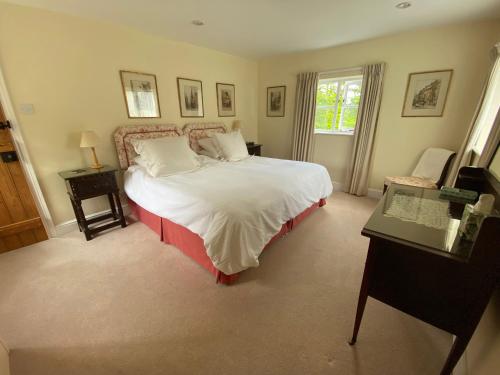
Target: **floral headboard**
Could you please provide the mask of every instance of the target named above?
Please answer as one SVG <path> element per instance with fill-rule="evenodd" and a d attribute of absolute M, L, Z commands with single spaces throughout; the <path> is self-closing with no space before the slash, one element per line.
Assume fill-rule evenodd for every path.
<path fill-rule="evenodd" d="M 183 133 L 187 136 L 189 140 L 190 146 L 194 151 L 198 153 L 201 149 L 198 143 L 198 139 L 210 137 L 217 133 L 225 133 L 227 132 L 226 128 L 224 124 L 219 122 L 210 122 L 206 123 L 190 123 L 186 124 L 183 128 Z"/>
<path fill-rule="evenodd" d="M 176 137 L 182 135 L 182 131 L 173 124 L 166 124 L 162 125 L 135 125 L 118 127 L 114 134 L 114 139 L 117 151 L 119 161 L 121 169 L 127 169 L 130 165 L 134 164 L 134 159 L 137 155 L 131 142 L 132 140 L 139 139 L 149 139 L 165 137 Z"/>

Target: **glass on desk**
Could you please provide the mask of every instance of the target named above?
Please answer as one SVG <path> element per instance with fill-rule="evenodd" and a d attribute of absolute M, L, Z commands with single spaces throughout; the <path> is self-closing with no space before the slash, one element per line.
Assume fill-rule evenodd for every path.
<path fill-rule="evenodd" d="M 387 237 L 403 243 L 410 243 L 431 251 L 443 252 L 463 260 L 469 258 L 473 242 L 462 240 L 458 234 L 460 220 L 464 205 L 451 202 L 440 198 L 440 191 L 436 190 L 397 184 L 392 184 L 377 206 L 374 212 L 363 229 L 363 233 L 367 235 L 374 234 L 380 237 Z"/>

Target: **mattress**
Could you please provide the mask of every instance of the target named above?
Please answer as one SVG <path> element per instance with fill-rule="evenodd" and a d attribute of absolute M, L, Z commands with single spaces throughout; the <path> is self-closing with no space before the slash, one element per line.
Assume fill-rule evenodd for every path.
<path fill-rule="evenodd" d="M 202 167 L 193 172 L 165 177 L 153 178 L 141 167 L 136 165 L 129 167 L 124 176 L 124 188 L 129 198 L 150 212 L 187 228 L 201 237 L 209 257 L 216 268 L 227 275 L 234 274 L 251 267 L 257 267 L 259 263 L 258 257 L 266 245 L 281 229 L 282 225 L 319 201 L 329 196 L 332 191 L 331 179 L 325 167 L 316 164 L 260 157 L 252 157 L 236 162 L 221 162 L 204 156 Z"/>

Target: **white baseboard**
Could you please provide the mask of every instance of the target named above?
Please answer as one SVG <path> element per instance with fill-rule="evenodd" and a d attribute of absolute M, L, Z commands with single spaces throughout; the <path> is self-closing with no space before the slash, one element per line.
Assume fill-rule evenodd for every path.
<path fill-rule="evenodd" d="M 62 223 L 55 226 L 56 237 L 58 237 L 66 234 L 75 230 L 78 230 L 78 226 L 75 218 L 71 220 Z M 91 219 L 104 213 L 109 212 L 109 210 L 105 210 L 103 211 L 97 212 L 92 214 L 86 215 L 87 219 Z M 130 214 L 130 210 L 129 206 L 126 204 L 121 206 L 123 207 L 122 208 L 125 216 L 129 215 Z"/>
<path fill-rule="evenodd" d="M 343 191 L 343 183 L 338 182 L 334 181 L 332 181 L 333 189 L 334 192 Z"/>
<path fill-rule="evenodd" d="M 370 188 L 369 187 L 367 196 L 373 198 L 377 199 L 381 199 L 383 195 L 383 191 L 379 189 L 376 189 Z"/>
<path fill-rule="evenodd" d="M 369 188 L 368 191 L 367 196 L 371 198 L 380 199 L 383 195 L 383 191 L 378 189 Z M 343 191 L 343 188 L 344 184 L 340 182 L 334 181 L 332 181 L 333 189 L 334 192 Z"/>

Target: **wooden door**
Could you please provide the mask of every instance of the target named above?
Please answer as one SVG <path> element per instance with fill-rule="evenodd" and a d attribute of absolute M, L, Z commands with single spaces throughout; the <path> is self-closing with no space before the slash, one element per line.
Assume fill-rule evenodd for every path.
<path fill-rule="evenodd" d="M 19 161 L 18 162 L 16 152 L 9 128 L 5 126 L 7 122 L 0 102 L 0 253 L 15 249 L 45 240 L 48 238 L 24 174 Z"/>

